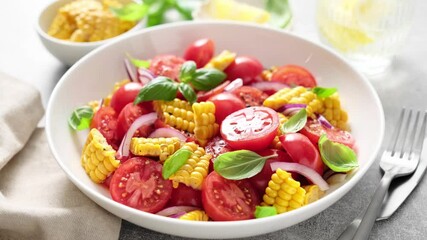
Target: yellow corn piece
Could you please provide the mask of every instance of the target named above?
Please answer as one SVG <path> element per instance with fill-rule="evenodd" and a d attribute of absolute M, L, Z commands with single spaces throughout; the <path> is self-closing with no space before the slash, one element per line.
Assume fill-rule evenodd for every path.
<path fill-rule="evenodd" d="M 204 67 L 205 68 L 214 68 L 219 70 L 222 71 L 228 67 L 235 59 L 236 57 L 236 53 L 233 53 L 227 50 L 224 50 L 218 55 L 212 58 Z"/>
<path fill-rule="evenodd" d="M 213 156 L 210 154 L 206 154 L 204 148 L 200 147 L 194 142 L 189 142 L 184 144 L 182 148 L 187 149 L 192 152 L 191 156 L 183 166 L 168 179 L 173 181 L 173 187 L 177 188 L 180 182 L 192 188 L 200 190 L 202 184 L 208 173 L 209 169 L 210 160 Z"/>
<path fill-rule="evenodd" d="M 154 101 L 154 107 L 158 114 L 161 119 L 167 124 L 175 128 L 183 131 L 187 131 L 194 134 L 195 123 L 194 122 L 194 116 L 192 108 L 190 104 L 186 101 L 177 98 L 172 101 Z"/>
<path fill-rule="evenodd" d="M 334 93 L 334 94 L 326 98 L 322 99 L 319 98 L 323 103 L 324 108 L 319 113 L 323 115 L 333 126 L 344 130 L 349 130 L 349 127 L 347 122 L 348 120 L 348 116 L 347 112 L 343 109 L 342 110 L 340 99 L 338 93 Z"/>
<path fill-rule="evenodd" d="M 218 133 L 219 127 L 215 120 L 215 107 L 214 103 L 208 101 L 206 102 L 195 103 L 191 106 L 194 114 L 194 124 L 195 122 L 194 135 L 195 137 L 202 146 L 206 145 L 209 139 L 210 139 Z"/>
<path fill-rule="evenodd" d="M 121 162 L 115 159 L 115 151 L 107 142 L 103 135 L 94 127 L 90 132 L 83 148 L 81 159 L 81 163 L 86 172 L 89 176 L 91 180 L 97 183 L 102 183 L 110 174 L 116 170 L 120 163 Z"/>
<path fill-rule="evenodd" d="M 152 157 L 159 157 L 160 161 L 164 161 L 171 155 L 181 147 L 181 141 L 175 137 L 170 138 L 132 138 L 130 145 L 130 150 L 134 155 Z"/>
<path fill-rule="evenodd" d="M 202 210 L 194 210 L 185 214 L 180 217 L 178 218 L 182 220 L 199 221 L 208 221 L 209 218 L 207 214 Z"/>
<path fill-rule="evenodd" d="M 307 185 L 302 187 L 306 190 L 306 195 L 304 201 L 304 205 L 306 205 L 313 202 L 318 200 L 319 199 L 323 196 L 324 192 L 320 190 L 320 188 L 316 185 Z"/>
<path fill-rule="evenodd" d="M 283 134 L 282 133 L 280 129 L 280 126 L 287 121 L 288 121 L 288 118 L 284 115 L 282 113 L 278 113 L 280 123 L 279 128 L 277 134 L 273 140 L 270 146 L 273 148 L 277 149 L 281 149 L 283 148 L 281 143 L 279 139 L 279 136 Z"/>
<path fill-rule="evenodd" d="M 292 178 L 291 174 L 278 168 L 272 176 L 265 191 L 261 205 L 268 206 L 274 206 L 279 214 L 293 210 L 298 208 L 304 205 L 305 198 L 306 192 L 301 186 L 300 188 L 300 183 Z"/>

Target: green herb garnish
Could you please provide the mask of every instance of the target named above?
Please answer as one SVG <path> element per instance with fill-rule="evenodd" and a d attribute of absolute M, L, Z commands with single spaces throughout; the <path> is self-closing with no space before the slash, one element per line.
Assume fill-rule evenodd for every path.
<path fill-rule="evenodd" d="M 170 79 L 169 78 L 160 76 L 154 79 L 142 88 L 135 99 L 134 104 L 138 104 L 141 102 L 146 101 L 159 100 L 172 101 L 176 96 L 177 91 L 178 87 L 177 83 Z"/>
<path fill-rule="evenodd" d="M 337 92 L 337 89 L 335 88 L 326 88 L 318 87 L 314 87 L 312 90 L 312 92 L 316 94 L 318 97 L 322 98 L 326 98 L 330 96 L 336 92 Z"/>
<path fill-rule="evenodd" d="M 290 133 L 295 133 L 301 130 L 306 124 L 307 120 L 307 116 L 306 109 L 304 108 L 302 108 L 298 113 L 294 115 L 287 121 L 283 124 L 282 124 L 280 129 L 283 134 Z"/>
<path fill-rule="evenodd" d="M 139 68 L 143 68 L 148 69 L 150 67 L 151 61 L 149 60 L 143 60 L 134 58 L 129 54 L 128 53 L 126 54 L 131 63 L 135 66 Z"/>
<path fill-rule="evenodd" d="M 226 74 L 221 71 L 218 70 L 213 68 L 212 69 L 206 68 L 202 68 L 196 70 L 192 77 L 191 83 L 196 90 L 200 90 L 207 91 L 212 89 L 220 84 L 226 78 Z"/>
<path fill-rule="evenodd" d="M 267 0 L 265 7 L 266 10 L 271 14 L 271 18 L 269 22 L 269 24 L 276 27 L 283 28 L 287 27 L 291 21 L 292 17 L 292 14 L 291 9 L 289 5 L 288 0 Z"/>
<path fill-rule="evenodd" d="M 259 218 L 268 217 L 272 216 L 277 215 L 277 209 L 273 206 L 256 206 L 255 214 L 255 218 Z"/>
<path fill-rule="evenodd" d="M 69 125 L 75 130 L 83 130 L 89 128 L 94 113 L 92 108 L 88 106 L 83 106 L 76 109 L 72 112 L 72 114 L 68 120 Z"/>
<path fill-rule="evenodd" d="M 179 86 L 179 91 L 181 92 L 185 99 L 187 99 L 190 104 L 192 104 L 197 101 L 197 96 L 195 92 L 191 87 L 189 84 L 184 83 L 180 83 Z"/>
<path fill-rule="evenodd" d="M 347 172 L 357 167 L 358 167 L 358 163 L 356 153 L 349 147 L 343 144 L 338 143 L 330 141 L 324 133 L 320 138 L 318 144 L 322 160 L 330 169 L 336 172 Z"/>
<path fill-rule="evenodd" d="M 214 170 L 223 177 L 227 179 L 236 180 L 244 179 L 249 178 L 259 173 L 262 169 L 267 159 L 273 157 L 277 156 L 276 154 L 268 156 L 262 156 L 254 152 L 247 150 L 238 150 L 235 151 L 224 153 L 220 155 L 215 159 L 214 164 Z"/>
<path fill-rule="evenodd" d="M 118 8 L 110 7 L 110 11 L 121 20 L 128 21 L 138 21 L 143 18 L 147 14 L 149 9 L 149 5 L 145 4 L 141 4 L 133 2 L 127 4 L 120 8 Z"/>
<path fill-rule="evenodd" d="M 190 157 L 192 153 L 190 150 L 184 148 L 180 148 L 180 149 L 166 159 L 163 165 L 162 171 L 162 175 L 164 179 L 167 179 L 182 167 L 187 161 Z"/>

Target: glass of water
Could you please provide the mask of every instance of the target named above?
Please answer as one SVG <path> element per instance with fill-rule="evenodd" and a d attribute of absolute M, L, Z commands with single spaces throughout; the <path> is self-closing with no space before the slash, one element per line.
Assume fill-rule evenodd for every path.
<path fill-rule="evenodd" d="M 416 0 L 318 0 L 317 4 L 316 20 L 320 38 L 321 41 L 335 49 L 345 56 L 355 67 L 368 76 L 374 76 L 385 72 L 390 65 L 394 57 L 401 47 L 410 30 L 414 7 Z"/>

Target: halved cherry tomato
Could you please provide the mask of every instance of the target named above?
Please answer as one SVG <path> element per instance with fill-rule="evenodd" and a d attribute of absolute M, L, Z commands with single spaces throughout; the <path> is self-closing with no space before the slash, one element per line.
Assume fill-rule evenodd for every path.
<path fill-rule="evenodd" d="M 175 80 L 178 80 L 180 69 L 182 65 L 185 61 L 183 58 L 173 55 L 158 55 L 152 59 L 149 70 L 153 72 L 155 75 L 168 77 Z"/>
<path fill-rule="evenodd" d="M 213 89 L 209 91 L 205 92 L 206 91 L 198 91 L 197 96 L 197 100 L 198 102 L 207 101 L 210 97 L 214 97 L 213 96 L 223 92 L 227 85 L 231 83 L 229 82 L 231 81 L 227 80 Z"/>
<path fill-rule="evenodd" d="M 213 165 L 215 160 L 218 155 L 219 155 L 233 150 L 231 148 L 228 144 L 221 136 L 216 136 L 210 140 L 207 144 L 205 148 L 206 153 L 212 155 L 211 162 L 209 165 L 209 171 L 210 173 L 213 169 Z"/>
<path fill-rule="evenodd" d="M 187 48 L 184 54 L 184 59 L 187 60 L 191 60 L 195 62 L 197 66 L 197 68 L 200 68 L 204 66 L 210 61 L 214 54 L 214 42 L 211 40 L 207 38 L 203 38 L 196 41 L 187 47 Z"/>
<path fill-rule="evenodd" d="M 135 105 L 132 103 L 128 103 L 123 109 L 120 113 L 118 117 L 117 136 L 120 139 L 122 139 L 133 122 L 139 117 L 145 114 L 152 112 L 152 110 L 143 106 L 144 105 Z M 141 126 L 136 132 L 134 136 L 142 137 L 146 137 L 153 131 L 152 126 Z"/>
<path fill-rule="evenodd" d="M 318 145 L 318 141 L 319 139 L 322 134 L 326 134 L 329 140 L 343 144 L 351 148 L 354 148 L 355 142 L 355 140 L 351 133 L 348 132 L 337 128 L 327 128 L 322 125 L 318 120 L 308 120 L 304 128 L 300 130 L 300 133 L 303 134 L 316 146 Z"/>
<path fill-rule="evenodd" d="M 274 81 L 281 82 L 290 86 L 303 86 L 308 88 L 312 88 L 318 85 L 315 79 L 311 73 L 306 69 L 300 66 L 294 65 L 286 65 L 281 67 L 280 67 L 275 71 L 273 73 L 271 77 L 271 81 Z"/>
<path fill-rule="evenodd" d="M 206 178 L 202 185 L 202 201 L 204 209 L 210 218 L 216 221 L 229 221 L 250 219 L 254 218 L 255 207 L 259 204 L 259 199 L 252 185 L 246 179 L 237 181 L 225 179 L 213 170 Z"/>
<path fill-rule="evenodd" d="M 293 161 L 301 164 L 311 168 L 317 172 L 321 175 L 323 175 L 324 165 L 316 146 L 312 144 L 310 140 L 305 136 L 299 133 L 290 133 L 280 136 L 279 138 L 284 149 L 289 154 Z"/>
<path fill-rule="evenodd" d="M 244 84 L 248 84 L 252 82 L 256 77 L 262 73 L 263 69 L 263 67 L 261 63 L 256 59 L 252 57 L 248 56 L 239 56 L 235 58 L 235 59 L 224 71 L 227 75 L 227 79 L 230 80 L 234 80 L 238 78 L 242 79 Z"/>
<path fill-rule="evenodd" d="M 117 149 L 118 145 L 119 138 L 117 138 L 116 133 L 118 125 L 117 116 L 115 110 L 111 107 L 101 107 L 94 115 L 91 122 L 90 128 L 95 128 L 99 130 L 101 134 L 105 137 L 107 141 L 113 148 Z"/>
<path fill-rule="evenodd" d="M 110 192 L 112 199 L 127 206 L 141 210 L 146 212 L 155 213 L 162 209 L 170 199 L 172 192 L 172 185 L 170 181 L 162 178 L 162 165 L 156 161 L 146 158 L 138 157 L 134 157 L 121 164 L 112 177 L 110 185 Z"/>
<path fill-rule="evenodd" d="M 245 108 L 245 103 L 239 98 L 233 94 L 228 92 L 224 92 L 213 96 L 207 100 L 210 101 L 214 103 L 215 105 L 215 117 L 217 124 L 221 124 L 224 119 L 230 114 L 238 110 Z"/>
<path fill-rule="evenodd" d="M 233 95 L 234 94 L 240 98 L 245 102 L 247 106 L 262 106 L 264 101 L 268 96 L 267 94 L 260 90 L 254 87 L 248 86 L 242 86 L 233 91 Z"/>
<path fill-rule="evenodd" d="M 277 112 L 267 107 L 249 107 L 235 112 L 226 117 L 222 123 L 220 132 L 222 136 L 233 149 L 245 149 L 255 151 L 266 149 L 270 144 L 276 135 L 279 124 L 279 120 Z"/>
<path fill-rule="evenodd" d="M 167 202 L 167 206 L 193 206 L 201 208 L 202 207 L 201 192 L 200 190 L 197 190 L 187 186 L 184 184 L 179 184 L 178 188 L 173 188 L 171 197 L 168 203 Z"/>
<path fill-rule="evenodd" d="M 268 185 L 268 183 L 271 179 L 272 174 L 274 173 L 271 168 L 270 164 L 274 162 L 293 162 L 290 156 L 285 152 L 281 150 L 273 149 L 268 149 L 258 152 L 261 156 L 270 156 L 277 153 L 277 157 L 274 157 L 267 159 L 262 170 L 258 174 L 254 176 L 249 179 L 252 185 L 257 191 L 260 197 L 261 196 L 265 193 L 265 190 Z M 293 173 L 294 180 L 296 176 L 295 177 Z"/>
<path fill-rule="evenodd" d="M 124 106 L 129 103 L 134 101 L 140 90 L 143 87 L 141 83 L 134 82 L 130 82 L 120 87 L 113 95 L 111 99 L 110 106 L 119 114 L 124 107 Z"/>

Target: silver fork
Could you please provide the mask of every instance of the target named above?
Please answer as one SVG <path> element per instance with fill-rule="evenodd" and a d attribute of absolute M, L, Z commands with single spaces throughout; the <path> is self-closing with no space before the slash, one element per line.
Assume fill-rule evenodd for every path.
<path fill-rule="evenodd" d="M 396 128 L 389 145 L 383 153 L 380 162 L 380 166 L 384 173 L 379 186 L 377 188 L 371 202 L 365 212 L 358 228 L 353 237 L 352 235 L 352 231 L 345 230 L 339 239 L 353 239 L 355 240 L 368 239 L 372 228 L 377 217 L 380 211 L 383 200 L 392 180 L 397 177 L 405 176 L 414 172 L 418 164 L 425 135 L 427 119 L 427 112 L 423 113 L 419 111 L 407 110 L 403 107 L 399 119 L 398 128 Z M 415 118 L 412 116 L 416 114 Z"/>

